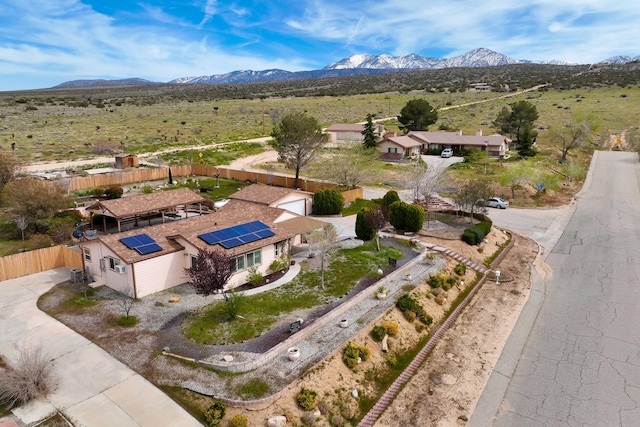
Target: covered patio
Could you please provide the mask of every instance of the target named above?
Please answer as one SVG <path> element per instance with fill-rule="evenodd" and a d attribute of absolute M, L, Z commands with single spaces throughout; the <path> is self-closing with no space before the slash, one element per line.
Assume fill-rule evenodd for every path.
<path fill-rule="evenodd" d="M 187 188 L 173 190 L 165 191 L 131 197 L 125 197 L 117 199 L 99 201 L 87 207 L 86 211 L 90 213 L 90 224 L 94 225 L 94 215 L 98 214 L 102 215 L 102 226 L 104 234 L 108 232 L 107 217 L 113 218 L 118 226 L 116 232 L 122 232 L 139 226 L 142 221 L 150 225 L 181 219 L 185 219 L 190 216 L 198 216 L 209 212 L 208 207 L 201 205 L 206 199 Z"/>

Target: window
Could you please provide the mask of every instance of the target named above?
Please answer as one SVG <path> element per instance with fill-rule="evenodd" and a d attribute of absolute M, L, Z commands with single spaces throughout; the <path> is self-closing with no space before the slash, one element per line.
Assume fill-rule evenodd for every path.
<path fill-rule="evenodd" d="M 108 257 L 109 263 L 109 269 L 113 271 L 115 271 L 115 266 L 120 264 L 120 261 L 121 260 L 110 257 Z"/>
<path fill-rule="evenodd" d="M 286 242 L 284 241 L 282 241 L 275 244 L 274 245 L 274 255 L 276 258 L 284 254 L 285 252 Z"/>
<path fill-rule="evenodd" d="M 192 269 L 196 269 L 197 265 L 197 257 L 192 255 L 190 257 L 190 265 Z"/>
<path fill-rule="evenodd" d="M 87 262 L 91 262 L 91 253 L 89 248 L 83 248 L 84 260 Z"/>
<path fill-rule="evenodd" d="M 252 267 L 257 266 L 261 264 L 261 252 L 262 251 L 259 250 L 246 254 L 247 267 L 251 268 Z"/>
<path fill-rule="evenodd" d="M 389 147 L 388 149 L 388 153 L 397 153 L 398 151 L 397 147 Z"/>
<path fill-rule="evenodd" d="M 241 255 L 236 258 L 236 272 L 238 272 L 244 270 L 245 266 L 245 256 L 243 255 Z"/>

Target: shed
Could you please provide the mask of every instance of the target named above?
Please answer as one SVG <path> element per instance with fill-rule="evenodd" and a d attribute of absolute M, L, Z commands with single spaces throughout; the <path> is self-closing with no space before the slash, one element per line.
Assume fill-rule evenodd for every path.
<path fill-rule="evenodd" d="M 137 155 L 131 154 L 120 154 L 115 157 L 115 167 L 118 169 L 124 169 L 128 167 L 139 167 L 139 163 Z"/>

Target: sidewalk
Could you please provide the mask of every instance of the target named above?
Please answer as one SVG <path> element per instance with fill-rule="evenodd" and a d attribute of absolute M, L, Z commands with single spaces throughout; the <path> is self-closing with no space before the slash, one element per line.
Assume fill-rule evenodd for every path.
<path fill-rule="evenodd" d="M 89 341 L 61 323 L 40 311 L 37 307 L 38 298 L 56 284 L 69 279 L 69 269 L 60 268 L 16 279 L 0 282 L 0 352 L 7 360 L 14 360 L 19 346 L 42 346 L 43 351 L 52 360 L 57 387 L 47 398 L 40 398 L 12 411 L 15 420 L 21 425 L 31 425 L 52 415 L 58 410 L 71 419 L 74 425 L 91 427 L 166 426 L 202 426 L 199 422 L 152 384 Z M 5 419 L 0 419 L 0 425 L 10 422 Z"/>

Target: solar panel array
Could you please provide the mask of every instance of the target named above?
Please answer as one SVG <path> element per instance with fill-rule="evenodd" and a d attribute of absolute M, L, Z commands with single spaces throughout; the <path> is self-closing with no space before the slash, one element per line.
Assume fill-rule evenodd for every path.
<path fill-rule="evenodd" d="M 221 229 L 199 235 L 198 237 L 210 245 L 219 244 L 225 248 L 229 249 L 269 237 L 274 236 L 275 232 L 272 231 L 269 226 L 257 220 L 250 222 Z"/>
<path fill-rule="evenodd" d="M 162 247 L 152 238 L 146 234 L 143 233 L 136 235 L 122 238 L 119 240 L 129 248 L 135 250 L 142 255 L 144 255 L 162 250 Z"/>

